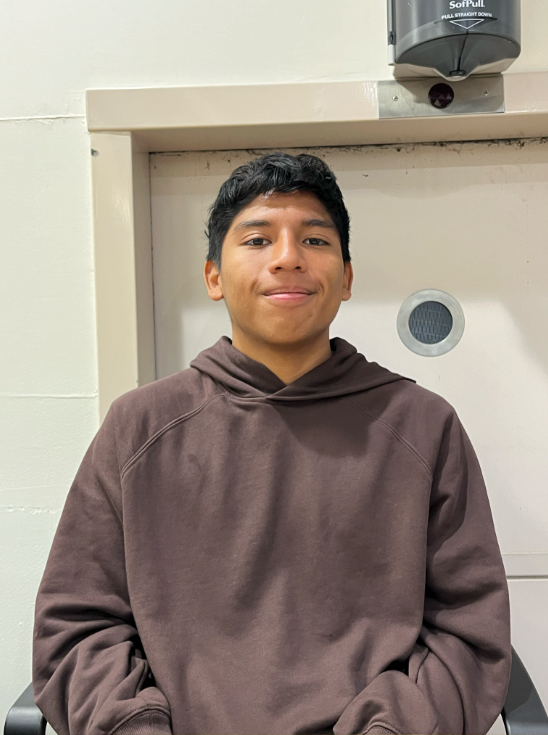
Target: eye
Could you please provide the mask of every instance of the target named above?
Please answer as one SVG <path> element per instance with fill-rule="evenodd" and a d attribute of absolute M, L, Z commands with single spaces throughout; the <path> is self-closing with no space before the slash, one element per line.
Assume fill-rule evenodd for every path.
<path fill-rule="evenodd" d="M 305 243 L 308 243 L 312 245 L 329 245 L 329 243 L 322 239 L 313 237 L 309 237 L 304 240 Z"/>
<path fill-rule="evenodd" d="M 266 244 L 268 241 L 264 238 L 252 238 L 244 243 L 244 244 L 249 245 L 260 246 Z"/>

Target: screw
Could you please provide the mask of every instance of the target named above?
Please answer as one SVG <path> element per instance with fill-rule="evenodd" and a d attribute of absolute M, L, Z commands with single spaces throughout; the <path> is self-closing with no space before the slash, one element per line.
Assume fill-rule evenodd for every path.
<path fill-rule="evenodd" d="M 484 91 L 484 96 L 488 96 L 489 94 L 489 92 L 488 91 Z"/>
<path fill-rule="evenodd" d="M 398 96 L 396 95 L 394 96 L 393 97 L 393 101 L 398 101 Z"/>

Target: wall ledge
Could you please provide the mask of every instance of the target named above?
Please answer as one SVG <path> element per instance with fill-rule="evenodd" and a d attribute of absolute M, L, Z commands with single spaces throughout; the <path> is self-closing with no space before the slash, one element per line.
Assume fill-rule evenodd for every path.
<path fill-rule="evenodd" d="M 378 104 L 378 81 L 312 82 L 283 84 L 203 86 L 93 90 L 86 91 L 87 119 L 89 132 L 132 132 L 136 147 L 143 151 L 218 150 L 288 147 L 363 145 L 543 137 L 548 134 L 548 72 L 503 74 L 506 112 L 502 113 L 461 115 L 421 118 L 379 119 Z"/>

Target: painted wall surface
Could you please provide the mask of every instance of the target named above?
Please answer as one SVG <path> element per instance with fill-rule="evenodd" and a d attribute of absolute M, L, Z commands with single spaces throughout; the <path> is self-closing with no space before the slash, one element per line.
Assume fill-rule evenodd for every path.
<path fill-rule="evenodd" d="M 82 0 L 76 3 L 53 0 L 3 4 L 0 28 L 0 220 L 2 224 L 0 283 L 0 328 L 2 363 L 0 374 L 0 571 L 1 624 L 0 719 L 30 679 L 33 605 L 36 590 L 70 482 L 98 425 L 90 187 L 89 142 L 85 126 L 84 93 L 86 88 L 284 82 L 294 81 L 390 78 L 386 64 L 384 0 L 249 0 L 151 3 L 144 0 Z M 543 34 L 548 22 L 548 4 L 535 0 L 523 0 L 524 52 L 512 71 L 548 69 L 548 55 Z"/>

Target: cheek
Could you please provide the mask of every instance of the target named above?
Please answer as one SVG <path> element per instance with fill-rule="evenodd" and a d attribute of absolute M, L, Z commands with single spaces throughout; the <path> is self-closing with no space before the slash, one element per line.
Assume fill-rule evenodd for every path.
<path fill-rule="evenodd" d="M 335 301 L 340 300 L 342 293 L 344 274 L 338 262 L 324 272 L 325 274 L 324 281 L 329 300 Z"/>
<path fill-rule="evenodd" d="M 223 295 L 228 305 L 232 304 L 236 308 L 240 307 L 245 308 L 246 304 L 250 301 L 253 295 L 256 281 L 256 275 L 246 262 L 231 262 L 230 267 L 226 269 L 224 277 L 221 270 Z"/>

